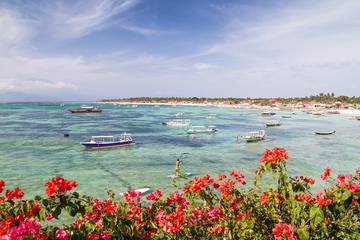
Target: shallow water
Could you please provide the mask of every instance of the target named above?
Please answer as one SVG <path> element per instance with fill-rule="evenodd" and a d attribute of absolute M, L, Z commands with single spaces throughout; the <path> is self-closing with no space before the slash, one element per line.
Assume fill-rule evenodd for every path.
<path fill-rule="evenodd" d="M 0 104 L 0 179 L 5 179 L 10 187 L 21 186 L 29 196 L 44 192 L 43 183 L 54 176 L 60 175 L 69 179 L 75 179 L 80 183 L 78 188 L 81 192 L 103 197 L 110 186 L 116 192 L 143 187 L 158 188 L 167 191 L 173 190 L 172 182 L 166 177 L 174 172 L 176 158 L 182 153 L 189 153 L 183 161 L 182 170 L 199 175 L 216 174 L 233 169 L 239 170 L 250 180 L 258 163 L 258 159 L 265 148 L 285 147 L 290 155 L 288 169 L 291 174 L 314 176 L 318 187 L 322 184 L 317 179 L 325 166 L 329 166 L 337 173 L 353 173 L 355 168 L 359 166 L 360 127 L 358 122 L 348 116 L 333 115 L 323 116 L 315 116 L 298 112 L 289 119 L 282 119 L 281 115 L 291 113 L 278 111 L 272 119 L 279 119 L 283 124 L 279 127 L 265 129 L 268 135 L 266 141 L 249 144 L 236 142 L 237 135 L 243 135 L 252 130 L 264 129 L 264 123 L 270 119 L 260 117 L 258 110 L 231 108 L 187 106 L 140 106 L 136 108 L 129 106 L 102 105 L 103 113 L 87 114 L 71 114 L 66 112 L 67 108 L 76 107 L 81 104 L 71 103 L 61 107 L 60 103 L 14 103 L 10 104 Z M 96 150 L 85 150 L 78 143 L 94 135 L 118 135 L 124 131 L 131 133 L 136 142 L 134 146 Z M 189 136 L 185 129 L 162 126 L 161 122 L 172 120 L 177 112 L 183 112 L 196 125 L 216 125 L 219 130 L 216 134 Z M 336 130 L 336 134 L 329 136 L 317 136 L 312 133 L 316 130 Z M 210 120 L 206 118 L 208 114 L 217 114 L 219 118 Z M 63 133 L 69 133 L 70 137 L 64 138 Z"/>

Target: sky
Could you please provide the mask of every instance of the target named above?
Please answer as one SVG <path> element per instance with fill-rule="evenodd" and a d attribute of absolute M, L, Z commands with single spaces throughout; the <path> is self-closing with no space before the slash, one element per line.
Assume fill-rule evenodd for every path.
<path fill-rule="evenodd" d="M 224 0 L 77 0 L 62 1 L 58 0 L 0 0 L 0 99 L 79 100 L 94 100 L 104 98 L 188 96 L 219 97 L 285 97 L 315 95 L 321 92 L 333 92 L 337 95 L 359 96 L 360 90 L 360 0 L 240 0 L 236 1 Z"/>

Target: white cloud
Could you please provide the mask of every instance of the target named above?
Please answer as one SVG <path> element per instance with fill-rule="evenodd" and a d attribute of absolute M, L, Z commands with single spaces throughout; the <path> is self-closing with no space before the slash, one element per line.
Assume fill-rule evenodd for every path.
<path fill-rule="evenodd" d="M 213 65 L 205 63 L 196 63 L 193 65 L 195 69 L 200 70 L 207 70 L 213 67 Z"/>

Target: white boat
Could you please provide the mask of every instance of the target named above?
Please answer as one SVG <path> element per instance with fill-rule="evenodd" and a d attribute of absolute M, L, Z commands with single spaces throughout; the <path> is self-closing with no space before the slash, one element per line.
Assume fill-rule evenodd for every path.
<path fill-rule="evenodd" d="M 215 126 L 193 126 L 189 129 L 188 129 L 187 133 L 190 134 L 207 133 L 213 133 L 217 132 L 217 130 Z"/>
<path fill-rule="evenodd" d="M 192 124 L 190 120 L 186 119 L 182 119 L 180 120 L 176 120 L 165 122 L 162 123 L 162 125 L 174 127 L 190 127 Z"/>
<path fill-rule="evenodd" d="M 238 141 L 243 140 L 245 140 L 247 142 L 257 142 L 265 139 L 265 130 L 259 130 L 261 131 L 257 131 L 249 132 L 248 135 L 244 136 L 238 136 L 237 139 Z"/>
<path fill-rule="evenodd" d="M 150 190 L 150 188 L 139 188 L 141 189 L 136 189 L 133 191 L 138 192 L 139 192 L 141 196 L 142 195 L 148 193 Z M 123 192 L 119 193 L 120 196 L 124 196 L 125 195 L 123 194 L 127 192 Z"/>
<path fill-rule="evenodd" d="M 178 113 L 176 113 L 175 116 L 177 118 L 182 118 L 186 115 L 184 113 L 180 112 Z"/>
<path fill-rule="evenodd" d="M 332 135 L 336 133 L 336 131 L 334 130 L 332 131 L 315 131 L 314 133 L 317 135 Z"/>
<path fill-rule="evenodd" d="M 106 148 L 122 146 L 133 144 L 134 142 L 130 135 L 126 133 L 123 133 L 120 137 L 108 136 L 92 136 L 91 139 L 85 142 L 81 142 L 80 144 L 87 148 Z"/>
<path fill-rule="evenodd" d="M 168 175 L 167 177 L 172 179 L 181 178 L 185 178 L 190 176 L 194 174 L 191 174 L 193 173 L 188 172 L 184 173 L 180 175 L 174 175 L 176 174 Z"/>
<path fill-rule="evenodd" d="M 217 114 L 208 114 L 207 119 L 216 119 L 217 118 Z"/>
<path fill-rule="evenodd" d="M 270 127 L 281 126 L 281 122 L 276 120 L 274 121 L 270 121 L 266 123 L 266 127 Z"/>

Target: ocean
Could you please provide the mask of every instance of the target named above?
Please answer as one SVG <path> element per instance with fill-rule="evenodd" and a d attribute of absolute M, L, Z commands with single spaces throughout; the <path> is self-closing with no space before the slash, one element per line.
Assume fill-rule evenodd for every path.
<path fill-rule="evenodd" d="M 135 107 L 127 105 L 100 104 L 104 112 L 91 114 L 72 114 L 67 112 L 67 108 L 80 107 L 81 103 L 2 103 L 0 107 L 0 178 L 6 181 L 9 187 L 21 186 L 28 197 L 44 193 L 44 183 L 55 176 L 60 175 L 68 179 L 75 179 L 79 182 L 78 190 L 82 193 L 105 198 L 107 188 L 117 192 L 146 187 L 162 190 L 168 192 L 175 189 L 174 183 L 166 176 L 174 173 L 176 159 L 183 153 L 187 153 L 183 159 L 182 170 L 200 176 L 207 174 L 214 175 L 237 169 L 246 176 L 248 183 L 253 180 L 254 172 L 259 163 L 258 159 L 266 148 L 285 147 L 289 153 L 288 168 L 291 175 L 304 175 L 316 178 L 316 187 L 326 186 L 318 179 L 325 166 L 330 167 L 335 174 L 353 173 L 360 164 L 360 127 L 358 122 L 346 115 L 334 115 L 316 116 L 297 111 L 291 118 L 281 118 L 282 115 L 290 115 L 292 112 L 276 111 L 276 115 L 270 118 L 260 117 L 260 110 L 219 107 L 189 106 L 139 105 Z M 131 134 L 136 143 L 132 146 L 97 150 L 84 149 L 79 143 L 95 135 L 119 135 L 125 131 Z M 219 131 L 214 134 L 189 135 L 184 128 L 163 126 L 161 122 L 173 120 L 178 112 L 184 113 L 186 119 L 191 119 L 193 125 L 215 125 Z M 266 129 L 267 136 L 265 141 L 254 143 L 236 142 L 236 136 L 262 129 Z M 263 125 L 270 120 L 281 120 L 282 126 L 267 129 Z M 336 130 L 336 135 L 322 136 L 314 135 L 314 131 L 329 131 Z M 218 114 L 216 119 L 207 119 L 208 114 Z M 180 186 L 187 180 L 180 180 L 176 182 Z M 63 137 L 65 133 L 71 134 L 68 138 Z"/>

